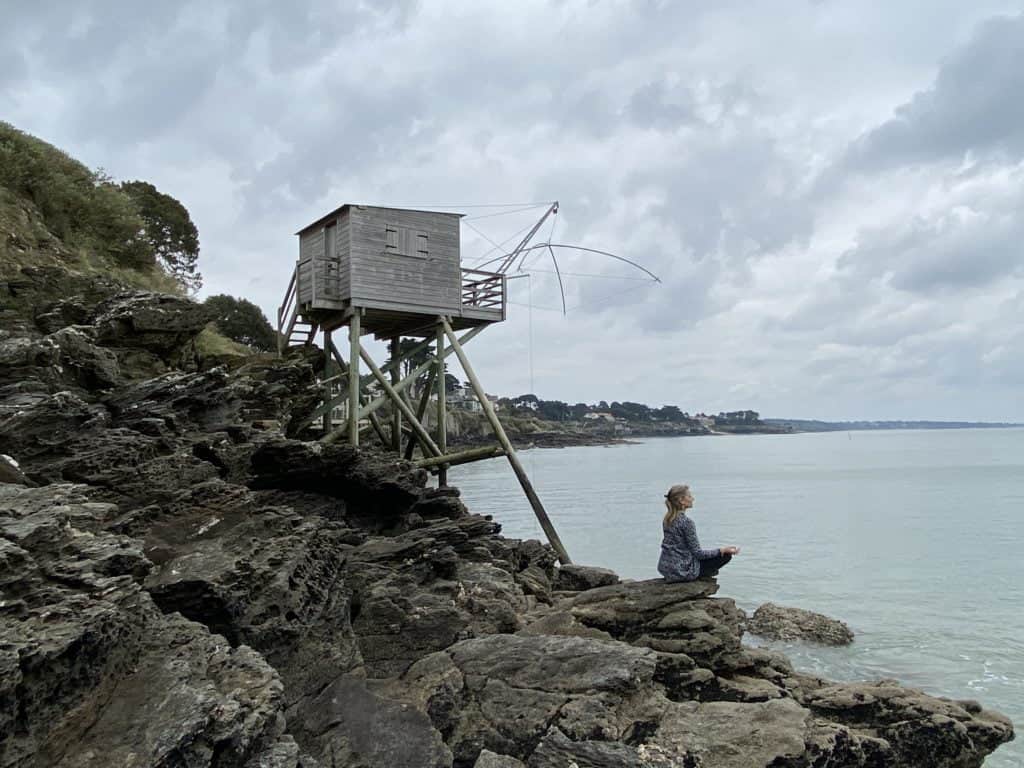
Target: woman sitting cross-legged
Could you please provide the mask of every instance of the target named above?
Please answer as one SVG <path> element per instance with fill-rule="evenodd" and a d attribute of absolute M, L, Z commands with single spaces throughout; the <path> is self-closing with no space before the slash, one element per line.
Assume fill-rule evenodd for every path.
<path fill-rule="evenodd" d="M 720 568 L 730 562 L 733 555 L 739 554 L 740 549 L 734 545 L 709 550 L 701 549 L 693 520 L 685 514 L 693 505 L 693 498 L 687 485 L 673 485 L 665 496 L 667 511 L 663 519 L 663 539 L 658 567 L 659 572 L 667 582 L 691 581 L 698 578 L 715 576 Z"/>

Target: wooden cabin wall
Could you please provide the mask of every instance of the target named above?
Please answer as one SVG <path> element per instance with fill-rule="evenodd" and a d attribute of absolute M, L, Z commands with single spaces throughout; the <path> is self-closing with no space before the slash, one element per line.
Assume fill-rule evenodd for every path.
<path fill-rule="evenodd" d="M 426 312 L 456 312 L 461 304 L 461 273 L 459 257 L 459 218 L 452 215 L 381 208 L 353 208 L 348 209 L 351 223 L 351 272 L 350 293 L 352 301 L 357 304 L 364 301 L 369 305 L 383 305 L 407 307 L 411 312 L 420 309 Z M 388 251 L 385 231 L 389 227 L 398 227 L 413 233 L 410 237 L 414 242 L 416 233 L 426 234 L 427 258 Z"/>
<path fill-rule="evenodd" d="M 350 294 L 351 278 L 350 247 L 350 218 L 349 211 L 345 210 L 340 214 L 336 224 L 337 233 L 335 244 L 336 277 L 331 288 L 330 297 L 338 301 L 347 300 Z"/>

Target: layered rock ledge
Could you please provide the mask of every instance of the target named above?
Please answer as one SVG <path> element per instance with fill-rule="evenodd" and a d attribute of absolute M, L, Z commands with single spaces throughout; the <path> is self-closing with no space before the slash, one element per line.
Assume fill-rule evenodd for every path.
<path fill-rule="evenodd" d="M 302 441 L 298 426 L 315 403 L 316 359 L 301 354 L 281 360 L 251 359 L 231 369 L 196 366 L 189 347 L 198 323 L 188 303 L 144 293 L 91 305 L 83 296 L 42 308 L 26 332 L 0 341 L 0 453 L 14 457 L 0 481 L 0 766 L 422 767 L 713 766 L 910 766 L 969 767 L 1014 736 L 1010 721 L 974 702 L 939 699 L 889 681 L 842 685 L 797 672 L 781 654 L 742 645 L 744 616 L 714 583 L 623 582 L 604 569 L 557 568 L 550 547 L 502 537 L 494 520 L 465 508 L 454 489 L 430 490 L 425 472 L 367 451 Z"/>

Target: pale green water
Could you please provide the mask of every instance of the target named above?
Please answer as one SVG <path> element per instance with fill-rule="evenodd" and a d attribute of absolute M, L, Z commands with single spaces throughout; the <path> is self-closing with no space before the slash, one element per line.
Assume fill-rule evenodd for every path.
<path fill-rule="evenodd" d="M 574 562 L 610 567 L 626 578 L 656 578 L 663 494 L 672 483 L 690 483 L 696 502 L 692 513 L 704 547 L 736 543 L 744 550 L 720 575 L 721 592 L 749 611 L 768 601 L 816 610 L 847 621 L 857 634 L 856 642 L 842 650 L 780 645 L 799 668 L 840 680 L 894 678 L 937 695 L 976 699 L 1024 724 L 1024 429 L 901 431 L 649 439 L 633 445 L 527 451 L 520 455 Z M 454 468 L 449 475 L 472 511 L 494 515 L 510 537 L 544 539 L 505 459 Z M 1020 737 L 985 762 L 992 768 L 1024 766 L 1024 737 Z"/>

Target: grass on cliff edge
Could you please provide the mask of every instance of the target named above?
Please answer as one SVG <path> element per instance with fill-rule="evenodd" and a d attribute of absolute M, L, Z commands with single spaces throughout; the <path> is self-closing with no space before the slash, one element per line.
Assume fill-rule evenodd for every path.
<path fill-rule="evenodd" d="M 197 354 L 202 358 L 229 356 L 244 357 L 254 355 L 259 353 L 245 345 L 239 343 L 220 334 L 214 323 L 209 323 L 196 338 L 195 342 Z"/>

